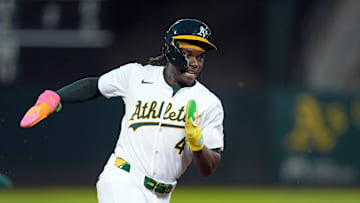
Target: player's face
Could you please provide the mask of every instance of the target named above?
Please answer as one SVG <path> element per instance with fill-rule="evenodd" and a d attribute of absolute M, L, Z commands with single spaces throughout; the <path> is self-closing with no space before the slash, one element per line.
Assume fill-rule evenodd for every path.
<path fill-rule="evenodd" d="M 171 64 L 170 64 L 168 68 L 170 73 L 170 78 L 174 80 L 177 84 L 174 85 L 187 86 L 191 86 L 194 82 L 201 72 L 203 68 L 205 56 L 205 52 L 189 48 L 183 48 L 181 49 L 180 49 L 183 55 L 188 59 L 189 63 L 189 65 L 186 69 L 182 71 Z"/>

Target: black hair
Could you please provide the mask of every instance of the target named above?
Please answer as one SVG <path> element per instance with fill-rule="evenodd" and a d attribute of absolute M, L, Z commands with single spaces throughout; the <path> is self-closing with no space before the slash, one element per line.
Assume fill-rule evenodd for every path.
<path fill-rule="evenodd" d="M 148 62 L 148 64 L 152 65 L 161 66 L 165 66 L 168 62 L 165 55 L 163 54 L 153 57 L 149 57 Z"/>

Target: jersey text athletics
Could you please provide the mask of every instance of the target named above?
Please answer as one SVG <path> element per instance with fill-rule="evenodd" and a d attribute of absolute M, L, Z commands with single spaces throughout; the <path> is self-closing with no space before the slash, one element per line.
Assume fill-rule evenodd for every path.
<path fill-rule="evenodd" d="M 137 100 L 136 108 L 129 121 L 139 120 L 154 119 L 159 119 L 163 110 L 165 102 L 163 101 L 162 101 L 159 106 L 157 101 L 147 102 L 142 102 L 141 100 Z M 171 104 L 170 102 L 166 108 L 163 118 L 163 120 L 177 121 L 178 122 L 185 123 L 185 106 L 182 106 L 178 109 L 174 111 L 172 103 Z M 129 126 L 133 128 L 135 132 L 135 130 L 139 127 L 152 125 L 151 126 L 157 125 L 160 123 L 158 122 L 137 122 L 139 123 L 134 123 Z M 176 125 L 166 124 L 164 123 L 160 126 L 171 127 L 180 128 L 184 128 L 184 126 L 182 125 Z"/>

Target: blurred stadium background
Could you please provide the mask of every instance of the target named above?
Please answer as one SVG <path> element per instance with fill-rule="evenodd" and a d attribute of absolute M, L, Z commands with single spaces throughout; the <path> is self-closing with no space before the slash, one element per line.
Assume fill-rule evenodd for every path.
<path fill-rule="evenodd" d="M 57 89 L 78 79 L 89 76 L 97 76 L 131 60 L 146 63 L 148 56 L 155 56 L 160 54 L 164 31 L 177 19 L 184 17 L 194 17 L 206 21 L 214 31 L 214 39 L 220 51 L 208 55 L 201 80 L 222 99 L 225 110 L 225 149 L 220 167 L 213 176 L 203 178 L 191 167 L 179 181 L 180 185 L 171 202 L 210 202 L 214 201 L 233 202 L 360 202 L 360 85 L 360 0 L 298 0 L 178 1 L 150 0 L 146 1 L 86 0 L 0 0 L 0 189 L 0 202 L 96 202 L 95 182 L 106 160 L 112 151 L 118 135 L 120 118 L 123 112 L 121 99 L 100 99 L 82 104 L 65 105 L 61 113 L 50 117 L 32 129 L 19 129 L 18 123 L 27 109 L 44 89 Z"/>

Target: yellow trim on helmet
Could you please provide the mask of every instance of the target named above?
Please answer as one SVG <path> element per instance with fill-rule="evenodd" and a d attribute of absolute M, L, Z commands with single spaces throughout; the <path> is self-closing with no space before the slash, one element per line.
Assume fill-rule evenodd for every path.
<path fill-rule="evenodd" d="M 202 37 L 194 35 L 179 35 L 171 37 L 174 39 L 180 40 L 178 39 L 189 40 L 193 40 L 202 42 L 207 44 L 211 46 L 216 50 L 217 50 L 217 47 L 212 43 L 206 39 Z"/>
<path fill-rule="evenodd" d="M 179 48 L 188 48 L 200 51 L 205 52 L 205 51 L 206 50 L 201 47 L 194 44 L 186 43 L 188 42 L 178 41 Z"/>

